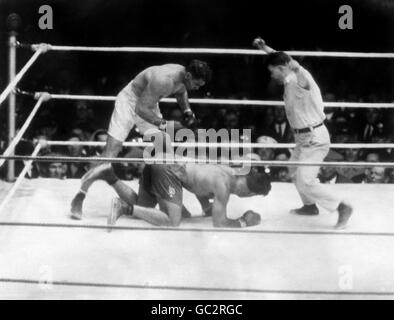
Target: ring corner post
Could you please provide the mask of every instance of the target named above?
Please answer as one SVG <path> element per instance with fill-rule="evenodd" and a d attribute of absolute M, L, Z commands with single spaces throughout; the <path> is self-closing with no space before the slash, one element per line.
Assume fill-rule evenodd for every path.
<path fill-rule="evenodd" d="M 16 53 L 17 33 L 14 29 L 9 32 L 8 45 L 8 59 L 9 83 L 15 78 L 16 74 Z M 11 143 L 15 135 L 16 101 L 16 94 L 12 91 L 9 96 L 8 101 L 8 143 Z M 7 166 L 7 181 L 12 182 L 15 180 L 15 160 L 9 160 Z M 14 155 L 14 150 L 12 150 L 11 155 Z"/>

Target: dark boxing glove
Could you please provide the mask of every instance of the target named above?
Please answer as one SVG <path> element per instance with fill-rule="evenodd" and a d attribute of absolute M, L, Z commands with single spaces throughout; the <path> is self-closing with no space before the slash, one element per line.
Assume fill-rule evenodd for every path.
<path fill-rule="evenodd" d="M 196 118 L 193 112 L 189 109 L 184 112 L 182 124 L 184 126 L 187 128 L 194 129 L 196 129 L 199 123 L 199 122 Z"/>
<path fill-rule="evenodd" d="M 176 131 L 180 129 L 184 128 L 184 124 L 183 126 L 182 123 L 178 121 L 167 121 L 163 119 L 158 126 L 158 129 L 162 131 L 170 130 L 172 129 Z"/>
<path fill-rule="evenodd" d="M 245 212 L 241 218 L 239 218 L 239 222 L 241 223 L 241 227 L 255 226 L 261 223 L 261 216 L 257 213 L 251 210 L 249 210 Z"/>

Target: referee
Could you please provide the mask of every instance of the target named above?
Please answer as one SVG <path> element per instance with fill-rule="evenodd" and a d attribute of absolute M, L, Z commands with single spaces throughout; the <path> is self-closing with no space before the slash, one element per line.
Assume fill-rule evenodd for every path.
<path fill-rule="evenodd" d="M 310 73 L 286 53 L 274 50 L 267 45 L 263 39 L 257 37 L 252 44 L 267 53 L 267 65 L 273 79 L 284 86 L 284 92 L 283 96 L 287 118 L 294 132 L 296 146 L 292 155 L 290 161 L 317 162 L 322 162 L 329 152 L 330 146 L 330 139 L 328 131 L 323 122 L 325 120 L 324 107 L 320 89 Z M 301 166 L 291 169 L 290 173 L 303 203 L 303 207 L 290 212 L 301 215 L 315 215 L 319 213 L 318 205 L 331 212 L 338 211 L 338 220 L 335 228 L 344 229 L 352 213 L 352 207 L 336 197 L 327 190 L 326 186 L 320 183 L 317 177 L 319 170 L 319 166 Z"/>

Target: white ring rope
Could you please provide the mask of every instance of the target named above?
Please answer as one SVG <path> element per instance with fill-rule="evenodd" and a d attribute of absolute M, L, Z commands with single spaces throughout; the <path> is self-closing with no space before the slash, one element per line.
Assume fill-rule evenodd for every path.
<path fill-rule="evenodd" d="M 221 105 L 233 105 L 244 106 L 248 105 L 261 106 L 285 106 L 283 101 L 255 100 L 247 100 L 225 99 L 189 99 L 190 103 L 202 104 Z M 394 108 L 394 103 L 369 103 L 347 102 L 324 102 L 325 107 L 333 107 L 362 108 Z M 60 100 L 79 100 L 102 101 L 115 101 L 117 96 L 106 96 L 84 95 L 56 94 L 50 94 L 51 99 Z M 165 103 L 177 103 L 176 99 L 172 98 L 164 98 L 159 101 Z"/>
<path fill-rule="evenodd" d="M 244 148 L 257 149 L 259 148 L 264 149 L 266 148 L 275 149 L 295 148 L 295 143 L 278 143 L 274 144 L 264 143 L 232 143 L 198 142 L 172 142 L 172 147 L 199 148 Z M 394 148 L 394 143 L 348 143 L 336 144 L 334 143 L 329 145 L 331 149 L 389 149 Z M 105 146 L 106 142 L 92 141 L 53 141 L 49 140 L 44 142 L 51 146 L 88 146 L 92 147 L 99 146 Z M 139 142 L 124 142 L 123 147 L 149 147 L 154 146 L 153 142 Z"/>
<path fill-rule="evenodd" d="M 34 54 L 25 65 L 8 85 L 2 93 L 1 92 L 0 99 L 0 106 L 5 99 L 6 99 L 9 94 L 14 88 L 22 78 L 24 75 L 37 59 L 44 50 L 41 46 Z"/>
<path fill-rule="evenodd" d="M 64 46 L 47 44 L 48 46 L 48 50 L 57 51 L 79 51 L 102 52 L 119 52 L 164 53 L 197 54 L 221 54 L 244 55 L 265 55 L 266 53 L 260 50 L 242 49 L 202 48 L 177 48 L 155 47 L 102 47 L 98 46 L 94 47 L 82 46 Z M 330 57 L 367 58 L 394 58 L 394 53 L 350 52 L 302 51 L 286 51 L 289 55 L 296 56 Z M 39 46 L 38 44 L 31 46 Z"/>
<path fill-rule="evenodd" d="M 35 115 L 39 109 L 43 102 L 47 97 L 44 95 L 42 95 L 37 102 L 25 122 L 11 142 L 5 151 L 4 150 L 3 156 L 7 156 L 13 153 L 14 153 L 14 149 L 15 147 L 20 141 L 23 135 L 31 123 Z M 4 164 L 5 160 L 6 159 L 1 159 L 0 162 L 0 167 Z"/>
<path fill-rule="evenodd" d="M 30 168 L 32 164 L 33 160 L 28 160 L 28 161 L 25 165 L 14 184 L 5 197 L 0 205 L 0 215 L 4 208 L 8 203 L 15 193 L 19 187 L 25 176 Z M 41 148 L 41 144 L 37 144 L 31 156 L 36 157 L 39 152 Z"/>
<path fill-rule="evenodd" d="M 236 160 L 226 159 L 219 159 L 214 161 L 207 159 L 176 158 L 172 157 L 162 158 L 157 157 L 152 157 L 148 159 L 142 158 L 126 158 L 104 157 L 91 157 L 93 158 L 83 157 L 57 156 L 35 156 L 15 155 L 5 156 L 0 154 L 0 159 L 19 160 L 32 160 L 46 162 L 82 162 L 86 163 L 93 162 L 131 163 L 139 163 L 143 162 L 147 164 L 172 164 L 177 163 L 182 164 L 186 163 L 223 165 L 244 166 L 255 166 L 264 167 L 268 166 L 293 167 L 305 166 L 344 167 L 359 167 L 363 168 L 380 167 L 394 168 L 394 162 L 325 162 L 285 161 L 272 161 L 258 160 L 240 159 Z"/>

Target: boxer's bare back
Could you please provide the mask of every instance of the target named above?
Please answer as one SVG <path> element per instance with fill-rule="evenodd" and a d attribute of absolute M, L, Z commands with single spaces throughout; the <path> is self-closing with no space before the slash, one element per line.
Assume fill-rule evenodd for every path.
<path fill-rule="evenodd" d="M 185 170 L 181 170 L 179 177 L 181 179 L 183 187 L 195 194 L 201 205 L 206 215 L 212 215 L 214 226 L 235 227 L 239 227 L 239 221 L 227 218 L 227 206 L 231 193 L 234 193 L 241 197 L 249 197 L 257 195 L 246 187 L 246 180 L 242 179 L 237 179 L 234 169 L 227 166 L 206 164 L 202 165 L 196 164 L 186 164 Z"/>
<path fill-rule="evenodd" d="M 226 190 L 229 194 L 233 174 L 233 170 L 229 167 L 217 165 L 212 165 L 206 164 L 202 165 L 196 164 L 186 164 L 187 167 L 186 172 L 187 174 L 181 176 L 180 179 L 182 180 L 184 187 L 197 196 L 213 198 L 218 191 L 222 191 Z"/>
<path fill-rule="evenodd" d="M 146 69 L 139 73 L 134 79 L 132 83 L 132 88 L 138 99 L 135 112 L 144 118 L 147 111 L 148 110 L 153 110 L 161 99 L 168 96 L 182 94 L 186 92 L 186 88 L 183 82 L 185 74 L 185 67 L 177 64 L 167 64 L 160 66 L 153 66 Z M 148 111 L 150 113 L 148 117 L 153 115 Z"/>

